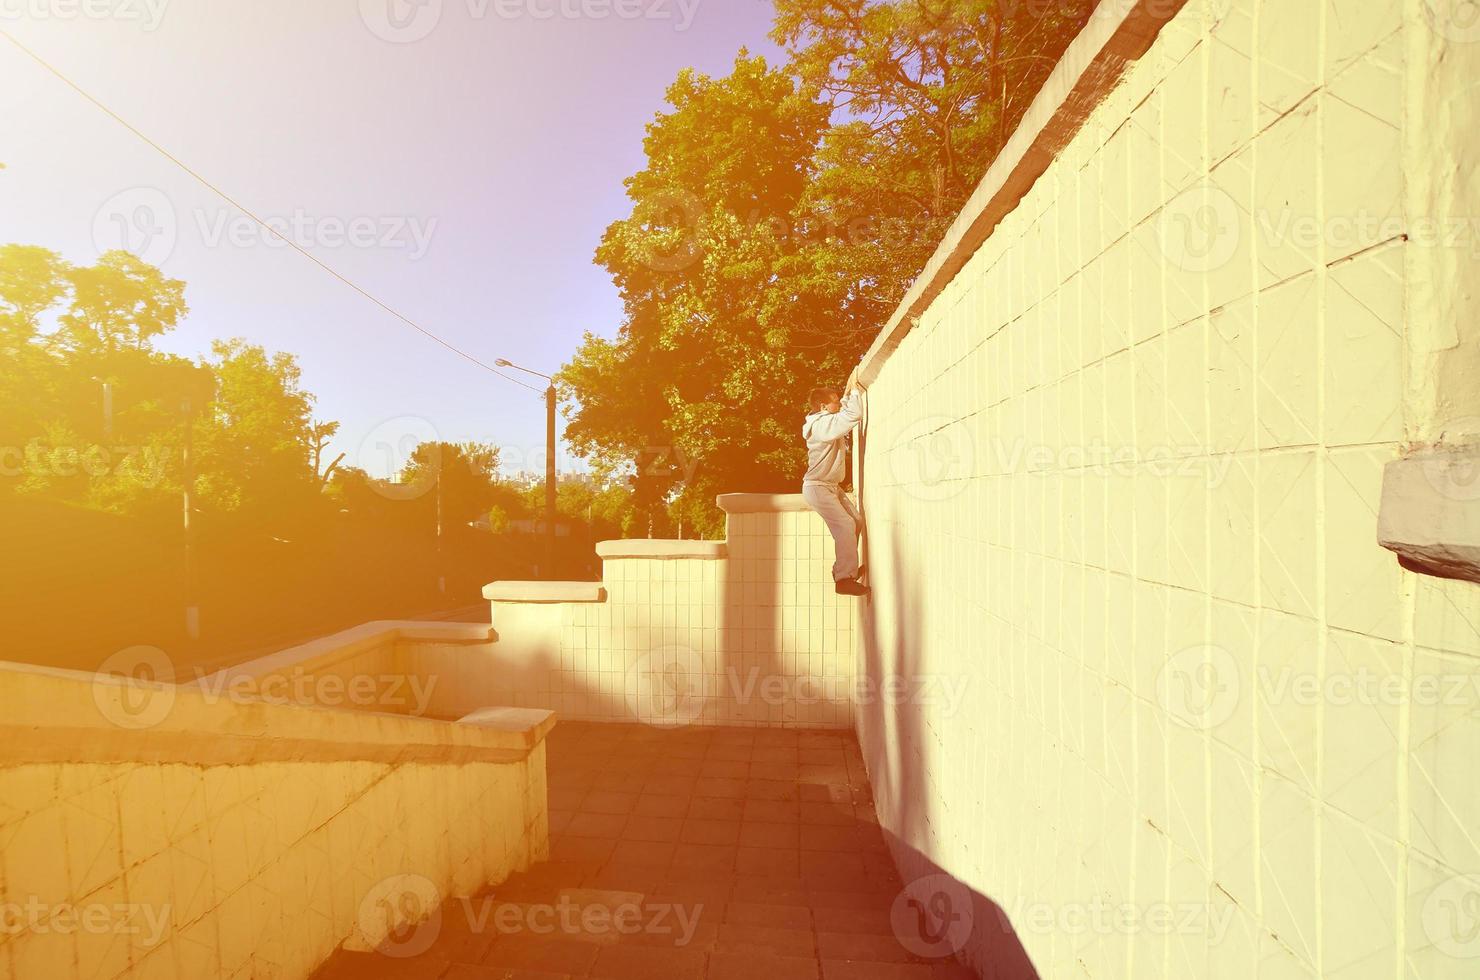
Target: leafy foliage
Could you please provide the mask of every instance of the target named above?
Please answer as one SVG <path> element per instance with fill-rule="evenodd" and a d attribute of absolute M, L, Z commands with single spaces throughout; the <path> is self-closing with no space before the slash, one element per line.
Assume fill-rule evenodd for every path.
<path fill-rule="evenodd" d="M 311 416 L 313 397 L 300 387 L 301 372 L 294 357 L 283 353 L 270 354 L 261 347 L 235 339 L 212 342 L 212 358 L 206 362 L 216 381 L 215 397 L 195 430 L 197 484 L 203 503 L 224 514 L 236 514 L 246 521 L 258 521 L 272 508 L 302 509 L 319 489 L 312 463 L 315 435 Z"/>
<path fill-rule="evenodd" d="M 607 229 L 596 259 L 612 271 L 629 315 L 615 342 L 590 335 L 559 379 L 566 393 L 581 401 L 566 431 L 573 448 L 611 469 L 630 467 L 638 530 L 669 531 L 673 520 L 664 503 L 680 484 L 689 493 L 765 487 L 796 467 L 796 447 L 780 427 L 753 423 L 773 412 L 774 399 L 804 384 L 799 379 L 816 356 L 788 346 L 786 320 L 799 315 L 794 307 L 778 303 L 774 290 L 797 244 L 771 217 L 794 213 L 810 179 L 812 154 L 827 123 L 827 109 L 780 72 L 741 52 L 730 75 L 720 81 L 686 70 L 667 92 L 673 111 L 650 124 L 644 145 L 651 165 L 626 181 L 634 212 Z"/>
<path fill-rule="evenodd" d="M 838 122 L 825 136 L 818 151 L 817 178 L 808 189 L 807 209 L 845 231 L 841 247 L 817 246 L 810 260 L 849 288 L 840 298 L 851 327 L 876 330 L 894 309 L 1000 151 L 1069 42 L 1086 23 L 1094 0 L 897 0 L 776 0 L 777 16 L 772 38 L 792 55 L 791 68 L 804 83 L 817 89 L 833 108 Z"/>
<path fill-rule="evenodd" d="M 184 358 L 153 351 L 152 339 L 172 327 L 185 310 L 182 282 L 165 279 L 158 270 L 125 252 L 106 252 L 95 266 L 75 267 L 47 249 L 13 244 L 0 247 L 0 434 L 10 477 L 1 488 L 118 513 L 158 513 L 168 508 L 171 495 L 179 493 L 185 427 L 210 399 L 212 380 L 210 372 Z"/>
<path fill-rule="evenodd" d="M 790 63 L 778 68 L 741 50 L 729 75 L 714 79 L 686 69 L 667 91 L 667 110 L 647 126 L 646 167 L 625 182 L 633 210 L 608 228 L 595 257 L 612 275 L 624 303 L 625 319 L 613 340 L 590 334 L 560 376 L 572 448 L 606 469 L 630 474 L 639 528 L 670 534 L 679 521 L 713 535 L 723 528 L 711 499 L 716 492 L 791 490 L 805 467 L 799 432 L 804 394 L 819 383 L 841 384 L 897 304 L 1002 146 L 1068 42 L 1087 20 L 1093 0 L 1034 3 L 1017 0 L 777 0 L 773 38 L 787 50 Z"/>

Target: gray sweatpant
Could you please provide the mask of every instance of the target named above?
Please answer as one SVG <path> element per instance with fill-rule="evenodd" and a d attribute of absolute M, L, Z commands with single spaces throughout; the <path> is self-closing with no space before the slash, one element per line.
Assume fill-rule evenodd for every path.
<path fill-rule="evenodd" d="M 821 516 L 828 528 L 835 543 L 836 558 L 832 570 L 834 581 L 855 577 L 859 569 L 858 535 L 863 526 L 863 518 L 850 498 L 835 484 L 805 483 L 802 492 L 806 503 Z"/>

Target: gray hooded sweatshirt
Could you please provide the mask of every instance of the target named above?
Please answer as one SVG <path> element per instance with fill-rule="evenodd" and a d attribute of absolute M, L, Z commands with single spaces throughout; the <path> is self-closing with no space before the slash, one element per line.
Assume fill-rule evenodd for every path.
<path fill-rule="evenodd" d="M 849 434 L 862 419 L 862 402 L 858 391 L 853 391 L 844 395 L 837 413 L 817 412 L 807 416 L 802 429 L 808 452 L 808 467 L 803 484 L 840 485 L 846 473 L 846 458 Z"/>

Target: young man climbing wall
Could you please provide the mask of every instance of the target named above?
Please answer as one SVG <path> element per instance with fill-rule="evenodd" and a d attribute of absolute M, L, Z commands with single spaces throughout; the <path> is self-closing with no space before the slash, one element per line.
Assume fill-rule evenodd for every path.
<path fill-rule="evenodd" d="M 807 504 L 823 518 L 834 540 L 836 557 L 833 573 L 836 591 L 844 595 L 863 596 L 868 594 L 868 588 L 860 583 L 858 536 L 863 524 L 862 516 L 841 487 L 846 472 L 849 435 L 862 419 L 862 386 L 851 380 L 842 398 L 834 388 L 816 388 L 809 394 L 807 415 L 802 430 L 808 453 L 808 468 L 804 478 L 802 492 Z"/>

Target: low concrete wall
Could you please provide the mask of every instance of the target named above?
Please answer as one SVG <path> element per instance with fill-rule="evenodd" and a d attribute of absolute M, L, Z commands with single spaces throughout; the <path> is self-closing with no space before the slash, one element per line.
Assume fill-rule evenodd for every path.
<path fill-rule="evenodd" d="M 727 511 L 727 541 L 608 541 L 597 546 L 604 563 L 603 582 L 569 601 L 552 603 L 549 583 L 533 584 L 524 595 L 510 583 L 495 583 L 487 589 L 498 644 L 477 664 L 461 651 L 440 654 L 474 666 L 456 676 L 491 702 L 551 708 L 567 719 L 653 722 L 660 725 L 703 724 L 850 727 L 855 682 L 851 599 L 835 595 L 831 585 L 832 543 L 824 524 L 796 495 L 724 495 L 718 501 Z"/>
<path fill-rule="evenodd" d="M 549 709 L 571 720 L 645 721 L 660 725 L 713 724 L 851 728 L 860 679 L 855 671 L 852 609 L 858 600 L 836 595 L 831 585 L 832 542 L 825 526 L 798 495 L 731 494 L 718 498 L 728 515 L 727 541 L 608 540 L 597 545 L 604 564 L 603 582 L 495 582 L 486 587 L 493 628 L 474 624 L 389 621 L 370 623 L 211 674 L 196 683 L 200 690 L 453 720 L 488 705 Z"/>
<path fill-rule="evenodd" d="M 453 721 L 481 707 L 504 704 L 497 696 L 508 685 L 491 682 L 497 667 L 494 630 L 480 624 L 414 621 L 374 621 L 250 661 L 224 668 L 195 682 L 194 686 L 210 696 L 258 697 L 272 701 L 381 712 Z M 532 583 L 537 591 L 558 583 Z"/>
<path fill-rule="evenodd" d="M 517 718 L 515 726 L 462 725 L 376 713 L 266 702 L 251 695 L 0 663 L 0 911 L 0 978 L 305 977 L 338 946 L 370 950 L 449 896 L 472 895 L 549 854 L 543 738 L 554 720 Z"/>

